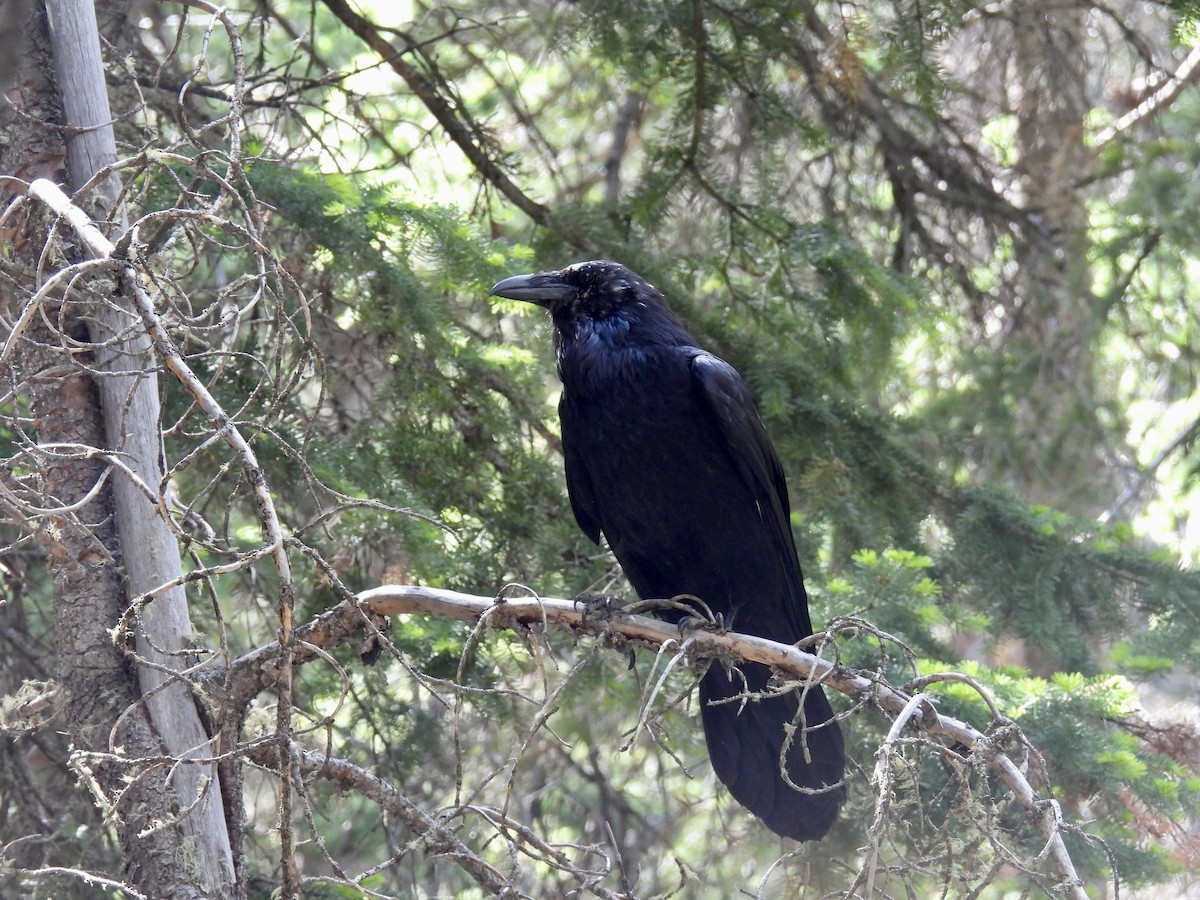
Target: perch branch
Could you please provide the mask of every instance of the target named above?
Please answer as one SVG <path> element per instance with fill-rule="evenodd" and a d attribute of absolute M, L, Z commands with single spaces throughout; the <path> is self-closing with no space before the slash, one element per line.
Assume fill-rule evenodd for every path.
<path fill-rule="evenodd" d="M 1064 897 L 1086 900 L 1087 895 L 1062 837 L 1062 814 L 1056 799 L 1039 796 L 1018 765 L 985 734 L 966 722 L 939 713 L 930 702 L 920 700 L 877 679 L 788 645 L 734 632 L 697 631 L 688 637 L 694 657 L 730 657 L 767 664 L 787 674 L 813 680 L 859 699 L 868 699 L 895 721 L 908 718 L 918 730 L 976 749 L 1035 820 L 1060 880 L 1058 887 Z M 475 623 L 486 615 L 493 628 L 513 628 L 530 624 L 552 625 L 569 631 L 621 638 L 653 648 L 679 639 L 678 627 L 647 617 L 617 613 L 598 618 L 573 601 L 540 597 L 491 598 L 426 587 L 389 585 L 362 592 L 296 629 L 292 663 L 299 665 L 316 658 L 316 652 L 305 646 L 326 647 L 347 643 L 361 631 L 369 616 L 427 615 Z M 233 662 L 225 682 L 233 687 L 231 699 L 244 701 L 272 686 L 282 649 L 273 643 L 244 655 Z"/>

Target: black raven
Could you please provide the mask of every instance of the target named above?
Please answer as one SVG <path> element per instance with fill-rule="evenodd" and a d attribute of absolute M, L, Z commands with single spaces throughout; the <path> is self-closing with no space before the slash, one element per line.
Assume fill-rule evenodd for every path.
<path fill-rule="evenodd" d="M 559 408 L 569 497 L 578 526 L 597 544 L 602 531 L 634 589 L 644 600 L 696 596 L 735 630 L 790 644 L 812 634 L 806 595 L 789 522 L 789 500 L 781 466 L 747 387 L 732 366 L 695 345 L 655 287 L 626 267 L 612 261 L 588 261 L 550 272 L 512 277 L 495 284 L 492 295 L 537 303 L 552 315 L 558 372 L 564 387 Z M 714 770 L 736 799 L 778 834 L 801 840 L 816 840 L 828 833 L 845 793 L 843 737 L 820 687 L 809 688 L 801 716 L 796 692 L 748 701 L 743 695 L 767 691 L 770 672 L 765 664 L 741 664 L 739 673 L 714 662 L 700 683 L 702 721 Z M 663 613 L 665 618 L 678 622 L 681 613 Z"/>

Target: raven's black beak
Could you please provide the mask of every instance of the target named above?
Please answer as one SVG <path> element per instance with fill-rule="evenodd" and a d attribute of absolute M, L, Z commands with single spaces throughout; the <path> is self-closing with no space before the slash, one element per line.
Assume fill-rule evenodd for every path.
<path fill-rule="evenodd" d="M 557 272 L 547 272 L 534 274 L 515 276 L 499 281 L 491 290 L 491 295 L 530 302 L 546 307 L 550 307 L 566 300 L 574 293 L 575 288 L 565 283 Z"/>

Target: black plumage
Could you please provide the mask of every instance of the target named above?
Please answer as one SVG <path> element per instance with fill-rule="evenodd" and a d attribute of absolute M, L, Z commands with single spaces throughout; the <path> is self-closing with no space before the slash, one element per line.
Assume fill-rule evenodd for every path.
<path fill-rule="evenodd" d="M 602 532 L 636 592 L 645 600 L 695 595 L 735 630 L 790 644 L 812 634 L 806 595 L 789 522 L 788 492 L 779 462 L 747 387 L 732 366 L 697 346 L 652 285 L 627 268 L 611 261 L 590 261 L 556 271 L 504 279 L 491 290 L 494 295 L 537 303 L 551 311 L 559 372 L 563 387 L 560 410 L 568 492 L 578 525 L 597 544 Z M 702 718 L 712 765 L 735 798 L 778 834 L 802 840 L 820 839 L 832 825 L 845 792 L 843 738 L 822 689 L 809 688 L 801 717 L 796 692 L 753 701 L 733 698 L 768 689 L 769 667 L 743 663 L 739 675 L 714 662 L 700 681 Z M 790 724 L 799 724 L 786 756 L 786 771 L 795 788 L 781 776 L 781 757 Z M 663 613 L 676 622 L 680 613 Z"/>

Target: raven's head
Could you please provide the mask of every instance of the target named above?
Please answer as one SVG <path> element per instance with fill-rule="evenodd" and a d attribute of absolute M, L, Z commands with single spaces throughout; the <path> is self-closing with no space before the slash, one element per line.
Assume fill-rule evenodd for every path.
<path fill-rule="evenodd" d="M 492 295 L 535 303 L 549 310 L 558 325 L 585 319 L 601 320 L 614 315 L 663 304 L 662 296 L 651 284 L 623 265 L 609 260 L 595 260 L 573 264 L 560 270 L 512 277 L 500 281 L 491 290 Z"/>
<path fill-rule="evenodd" d="M 593 349 L 656 345 L 690 345 L 694 343 L 667 306 L 661 293 L 645 279 L 619 263 L 607 260 L 595 260 L 577 263 L 556 271 L 511 277 L 496 284 L 491 291 L 492 295 L 535 303 L 550 311 L 553 322 L 560 374 L 566 380 L 571 359 L 578 348 L 589 347 Z"/>

